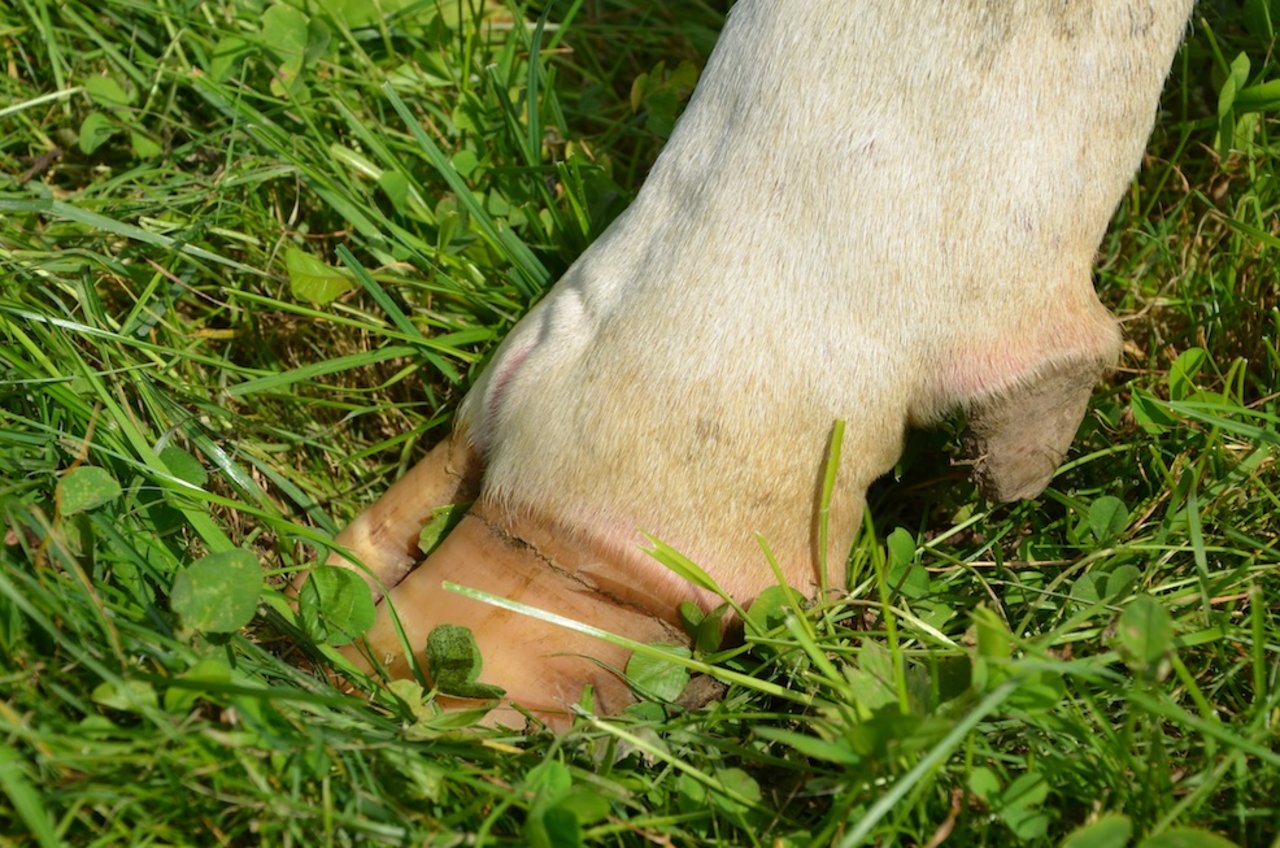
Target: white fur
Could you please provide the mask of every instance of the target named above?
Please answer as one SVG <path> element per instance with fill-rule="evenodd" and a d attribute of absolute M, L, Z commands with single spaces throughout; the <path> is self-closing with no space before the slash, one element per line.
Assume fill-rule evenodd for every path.
<path fill-rule="evenodd" d="M 460 427 L 486 458 L 485 498 L 510 510 L 542 516 L 634 571 L 636 582 L 666 580 L 638 551 L 645 530 L 682 549 L 733 591 L 746 596 L 773 580 L 752 536 L 764 532 L 796 585 L 812 584 L 817 553 L 812 520 L 832 421 L 848 422 L 833 517 L 833 563 L 847 550 L 868 484 L 897 460 L 906 427 L 1012 390 L 1060 361 L 1101 369 L 1115 361 L 1119 331 L 1090 286 L 1091 263 L 1109 218 L 1140 161 L 1161 88 L 1194 0 L 741 0 L 734 8 L 696 93 L 635 202 L 518 325 L 468 399 Z"/>

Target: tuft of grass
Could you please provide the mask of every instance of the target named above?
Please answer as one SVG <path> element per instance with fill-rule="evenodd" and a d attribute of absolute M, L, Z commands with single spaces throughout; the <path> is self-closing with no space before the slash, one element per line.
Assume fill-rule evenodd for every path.
<path fill-rule="evenodd" d="M 698 637 L 691 657 L 642 651 L 656 696 L 693 674 L 719 677 L 718 697 L 695 709 L 655 698 L 614 719 L 584 715 L 565 736 L 477 729 L 474 714 L 439 714 L 417 684 L 351 686 L 330 675 L 336 660 L 285 604 L 280 586 L 328 545 L 331 535 L 442 434 L 466 388 L 504 333 L 634 195 L 711 47 L 727 4 L 657 0 L 530 5 L 484 2 L 158 3 L 22 0 L 0 7 L 0 795 L 0 838 L 26 844 L 890 844 L 1220 844 L 1269 845 L 1280 823 L 1280 624 L 1280 323 L 1275 2 L 1203 3 L 1176 63 L 1144 168 L 1121 207 L 1098 260 L 1099 291 L 1126 326 L 1127 358 L 1096 402 L 1055 485 L 1035 502 L 990 509 L 942 467 L 958 441 L 950 430 L 917 436 L 896 475 L 873 489 L 867 527 L 851 554 L 849 591 L 813 607 L 780 588 L 750 606 L 744 645 L 721 644 L 716 620 L 689 620 Z"/>

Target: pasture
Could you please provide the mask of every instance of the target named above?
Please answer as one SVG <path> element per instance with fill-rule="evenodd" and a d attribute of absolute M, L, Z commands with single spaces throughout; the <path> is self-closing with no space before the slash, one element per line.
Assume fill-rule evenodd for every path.
<path fill-rule="evenodd" d="M 1202 0 L 1174 65 L 1143 167 L 1117 212 L 1096 264 L 1098 293 L 1125 328 L 1124 360 L 1098 390 L 1064 467 L 1039 499 L 996 508 L 982 501 L 960 466 L 959 422 L 914 435 L 898 468 L 873 488 L 845 587 L 817 605 L 774 591 L 748 610 L 745 643 L 720 640 L 715 621 L 689 622 L 698 639 L 688 658 L 647 651 L 631 669 L 652 698 L 614 718 L 583 712 L 568 733 L 480 728 L 478 712 L 438 712 L 427 680 L 385 684 L 353 673 L 333 648 L 366 612 L 334 590 L 292 607 L 283 589 L 341 527 L 444 435 L 461 398 L 503 335 L 635 195 L 713 47 L 727 4 L 688 0 L 570 0 L 544 5 L 472 0 L 15 1 L 0 6 L 0 790 L 0 842 L 24 845 L 986 845 L 1270 846 L 1280 832 L 1280 145 L 1276 0 Z M 695 708 L 679 697 L 688 682 L 712 697 Z"/>

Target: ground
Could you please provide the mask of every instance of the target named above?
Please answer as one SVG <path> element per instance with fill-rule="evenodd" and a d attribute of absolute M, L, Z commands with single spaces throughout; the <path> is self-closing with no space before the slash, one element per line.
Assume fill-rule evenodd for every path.
<path fill-rule="evenodd" d="M 429 2 L 320 0 L 287 4 L 23 0 L 0 8 L 0 654 L 0 838 L 23 844 L 876 844 L 1269 845 L 1278 833 L 1280 665 L 1280 349 L 1276 250 L 1278 246 L 1276 2 L 1202 2 L 1175 64 L 1150 150 L 1098 256 L 1097 288 L 1127 334 L 1123 364 L 1098 392 L 1067 463 L 1044 496 L 1005 508 L 984 504 L 956 466 L 958 422 L 915 437 L 898 469 L 874 488 L 846 593 L 810 609 L 777 592 L 750 610 L 745 647 L 719 643 L 713 623 L 692 622 L 698 647 L 683 664 L 652 652 L 633 670 L 654 698 L 614 720 L 585 714 L 568 734 L 477 729 L 474 714 L 437 714 L 427 688 L 348 677 L 332 646 L 362 613 L 325 586 L 296 615 L 281 590 L 341 526 L 445 432 L 459 400 L 502 335 L 634 194 L 706 60 L 724 11 L 721 4 L 620 0 L 533 5 Z M 706 672 L 725 684 L 705 706 L 675 703 L 687 675 Z"/>

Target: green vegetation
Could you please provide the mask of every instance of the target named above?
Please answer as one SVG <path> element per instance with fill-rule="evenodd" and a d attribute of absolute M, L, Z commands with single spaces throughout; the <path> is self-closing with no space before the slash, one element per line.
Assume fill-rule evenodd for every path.
<path fill-rule="evenodd" d="M 730 678 L 722 697 L 695 711 L 652 702 L 614 720 L 585 717 L 564 737 L 468 728 L 473 715 L 438 715 L 414 685 L 347 684 L 335 675 L 324 614 L 344 587 L 319 585 L 308 615 L 296 620 L 280 589 L 329 537 L 446 431 L 451 413 L 497 340 L 635 193 L 713 43 L 724 9 L 695 0 L 563 0 L 548 10 L 494 1 L 18 0 L 0 5 L 0 824 L 5 844 L 736 844 L 948 844 L 1269 845 L 1280 827 L 1280 325 L 1277 2 L 1201 2 L 1192 36 L 1177 58 L 1147 162 L 1118 213 L 1098 264 L 1101 296 L 1124 320 L 1129 346 L 1122 368 L 1098 395 L 1067 466 L 1038 501 L 989 510 L 967 482 L 939 473 L 958 444 L 953 431 L 917 437 L 896 476 L 873 489 L 868 527 L 852 554 L 852 592 L 801 616 L 780 591 L 752 607 L 745 649 L 724 650 L 705 625 L 690 663 Z M 678 692 L 682 669 L 651 656 L 639 672 L 657 694 Z M 331 614 L 354 626 L 368 613 L 355 603 Z"/>

